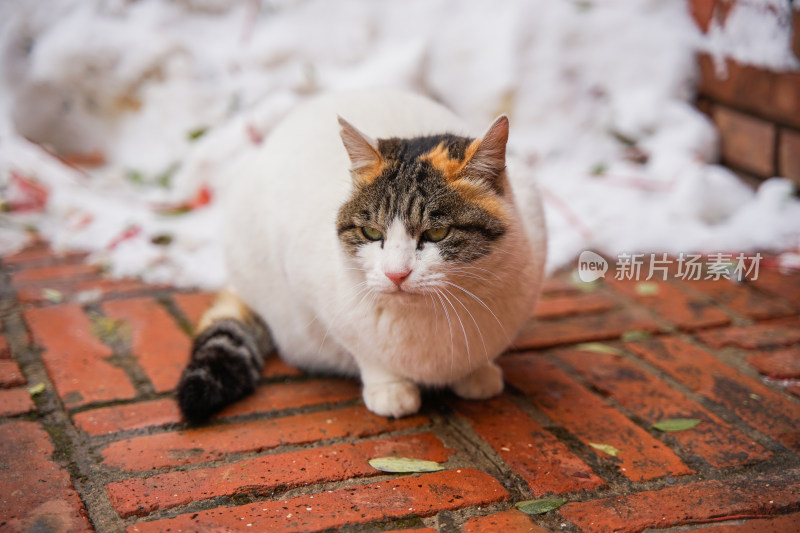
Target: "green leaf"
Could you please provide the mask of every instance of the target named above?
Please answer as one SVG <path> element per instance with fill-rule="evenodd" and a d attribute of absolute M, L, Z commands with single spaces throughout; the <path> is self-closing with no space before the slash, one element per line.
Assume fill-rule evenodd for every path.
<path fill-rule="evenodd" d="M 385 472 L 396 473 L 404 473 L 433 472 L 445 469 L 438 462 L 402 457 L 383 457 L 369 460 L 369 464 L 374 468 Z"/>
<path fill-rule="evenodd" d="M 602 176 L 607 172 L 608 168 L 606 164 L 602 162 L 598 162 L 592 167 L 590 171 L 593 176 Z"/>
<path fill-rule="evenodd" d="M 696 419 L 674 418 L 676 419 L 664 419 L 653 424 L 651 427 L 657 430 L 665 432 L 676 432 L 691 429 L 698 425 L 702 420 Z"/>
<path fill-rule="evenodd" d="M 649 332 L 641 330 L 632 330 L 622 333 L 621 340 L 625 342 L 629 342 L 648 339 L 652 336 Z"/>
<path fill-rule="evenodd" d="M 199 127 L 188 132 L 187 136 L 190 141 L 193 141 L 198 139 L 203 136 L 206 132 L 207 128 L 203 127 Z"/>
<path fill-rule="evenodd" d="M 166 246 L 172 243 L 173 239 L 172 235 L 165 233 L 156 235 L 151 238 L 151 243 L 161 246 Z"/>
<path fill-rule="evenodd" d="M 651 296 L 655 295 L 659 293 L 659 287 L 657 283 L 651 282 L 638 282 L 635 287 L 636 293 L 643 296 Z"/>
<path fill-rule="evenodd" d="M 584 343 L 578 344 L 575 348 L 579 350 L 600 353 L 616 355 L 621 354 L 620 350 L 602 343 L 592 342 L 588 343 Z"/>
<path fill-rule="evenodd" d="M 589 446 L 609 455 L 615 457 L 622 451 L 611 445 L 607 444 L 594 443 L 590 442 Z"/>
<path fill-rule="evenodd" d="M 42 295 L 44 299 L 52 303 L 59 303 L 63 300 L 63 296 L 61 292 L 55 289 L 48 288 L 44 288 L 42 291 Z"/>
<path fill-rule="evenodd" d="M 45 383 L 43 382 L 39 382 L 39 383 L 27 389 L 29 393 L 33 396 L 35 396 L 41 393 L 45 390 Z"/>
<path fill-rule="evenodd" d="M 125 341 L 130 338 L 130 325 L 125 321 L 103 316 L 99 313 L 90 311 L 89 316 L 91 323 L 92 334 L 106 344 L 112 344 Z"/>
<path fill-rule="evenodd" d="M 144 185 L 145 181 L 144 175 L 140 171 L 133 169 L 127 169 L 125 176 L 129 181 L 138 185 Z"/>
<path fill-rule="evenodd" d="M 515 508 L 527 514 L 532 515 L 544 514 L 550 511 L 558 509 L 568 501 L 567 499 L 562 499 L 551 499 L 529 500 L 516 503 Z"/>

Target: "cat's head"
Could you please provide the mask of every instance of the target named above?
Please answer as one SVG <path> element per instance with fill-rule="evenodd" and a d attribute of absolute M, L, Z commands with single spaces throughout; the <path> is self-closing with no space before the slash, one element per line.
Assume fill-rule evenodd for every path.
<path fill-rule="evenodd" d="M 339 210 L 337 222 L 338 235 L 345 251 L 365 274 L 367 287 L 385 293 L 426 294 L 446 285 L 454 277 L 485 278 L 485 269 L 474 266 L 493 253 L 508 230 L 510 213 L 505 197 L 508 186 L 505 171 L 505 156 L 508 133 L 508 118 L 500 116 L 480 140 L 448 134 L 410 138 L 372 139 L 340 117 L 341 137 L 350 159 L 353 184 L 353 195 Z"/>

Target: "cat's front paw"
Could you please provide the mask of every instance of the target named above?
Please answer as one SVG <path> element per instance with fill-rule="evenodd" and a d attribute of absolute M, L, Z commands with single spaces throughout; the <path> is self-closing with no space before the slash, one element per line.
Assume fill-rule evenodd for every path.
<path fill-rule="evenodd" d="M 364 385 L 363 396 L 366 407 L 372 412 L 382 416 L 398 418 L 416 413 L 421 405 L 421 401 L 419 388 L 408 380 L 369 385 Z"/>
<path fill-rule="evenodd" d="M 504 389 L 502 370 L 493 362 L 474 371 L 465 377 L 451 385 L 451 388 L 459 397 L 474 400 L 481 400 L 490 398 L 499 395 Z"/>

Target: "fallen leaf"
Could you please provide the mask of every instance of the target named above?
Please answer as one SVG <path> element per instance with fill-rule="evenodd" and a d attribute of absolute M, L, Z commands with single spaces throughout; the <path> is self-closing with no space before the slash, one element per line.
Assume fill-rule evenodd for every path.
<path fill-rule="evenodd" d="M 213 193 L 208 185 L 203 184 L 191 199 L 185 202 L 178 204 L 164 204 L 155 206 L 155 210 L 162 215 L 181 215 L 192 211 L 200 207 L 204 207 L 213 201 Z"/>
<path fill-rule="evenodd" d="M 638 282 L 635 287 L 636 293 L 643 296 L 651 296 L 655 295 L 659 293 L 659 285 L 655 283 L 651 282 Z"/>
<path fill-rule="evenodd" d="M 55 289 L 47 288 L 42 288 L 42 297 L 46 300 L 52 303 L 59 303 L 63 301 L 63 296 L 61 292 Z"/>
<path fill-rule="evenodd" d="M 541 499 L 539 500 L 529 500 L 515 503 L 515 508 L 527 514 L 532 515 L 544 514 L 550 511 L 558 509 L 568 501 L 567 499 Z"/>
<path fill-rule="evenodd" d="M 611 456 L 616 457 L 618 453 L 621 453 L 621 450 L 618 449 L 611 445 L 607 444 L 594 443 L 590 442 L 589 446 L 598 450 Z"/>
<path fill-rule="evenodd" d="M 203 136 L 206 132 L 208 128 L 202 127 L 191 130 L 187 134 L 188 140 L 193 141 L 198 139 Z"/>
<path fill-rule="evenodd" d="M 438 462 L 402 457 L 383 457 L 381 458 L 375 458 L 368 461 L 372 467 L 385 472 L 396 473 L 407 473 L 430 472 L 445 470 Z"/>
<path fill-rule="evenodd" d="M 40 212 L 45 209 L 49 195 L 49 188 L 34 178 L 22 174 L 13 170 L 10 173 L 10 179 L 8 184 L 7 203 L 7 210 L 14 212 Z"/>
<path fill-rule="evenodd" d="M 33 396 L 35 396 L 41 393 L 45 390 L 45 383 L 43 382 L 39 382 L 39 383 L 27 389 L 29 393 Z"/>
<path fill-rule="evenodd" d="M 624 342 L 629 342 L 648 339 L 652 336 L 649 332 L 641 330 L 631 330 L 623 333 L 620 339 Z"/>
<path fill-rule="evenodd" d="M 164 233 L 151 237 L 151 243 L 161 246 L 166 246 L 172 243 L 173 239 L 172 235 Z"/>
<path fill-rule="evenodd" d="M 133 224 L 127 227 L 120 233 L 109 242 L 106 246 L 107 250 L 114 250 L 117 246 L 123 242 L 128 240 L 134 238 L 140 234 L 142 230 L 141 226 Z"/>
<path fill-rule="evenodd" d="M 97 338 L 107 344 L 112 344 L 123 341 L 130 338 L 130 326 L 126 321 L 104 316 L 96 312 L 90 312 L 89 316 L 91 323 L 92 334 Z"/>
<path fill-rule="evenodd" d="M 698 425 L 702 421 L 698 419 L 674 418 L 676 419 L 664 419 L 653 424 L 651 427 L 657 430 L 665 432 L 676 432 L 691 429 Z"/>
<path fill-rule="evenodd" d="M 576 349 L 583 351 L 587 351 L 599 353 L 610 354 L 617 355 L 621 353 L 620 350 L 602 343 L 591 342 L 589 343 L 582 343 L 576 346 Z"/>

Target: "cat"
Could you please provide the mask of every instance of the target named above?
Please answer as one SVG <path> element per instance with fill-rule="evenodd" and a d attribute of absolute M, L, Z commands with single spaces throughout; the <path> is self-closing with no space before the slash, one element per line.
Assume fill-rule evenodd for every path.
<path fill-rule="evenodd" d="M 509 118 L 500 115 L 479 139 L 468 135 L 464 123 L 444 107 L 424 97 L 394 90 L 324 95 L 301 105 L 278 125 L 242 172 L 230 178 L 230 193 L 225 202 L 225 245 L 230 284 L 199 322 L 190 360 L 176 391 L 180 408 L 186 420 L 199 421 L 254 390 L 266 356 L 274 346 L 284 361 L 301 369 L 361 377 L 365 407 L 380 416 L 403 417 L 421 409 L 420 387 L 450 387 L 460 398 L 487 399 L 503 392 L 503 377 L 495 359 L 508 348 L 521 325 L 530 317 L 539 294 L 546 255 L 546 234 L 540 201 L 529 179 L 505 171 Z M 515 203 L 515 189 L 525 192 L 524 205 Z"/>

